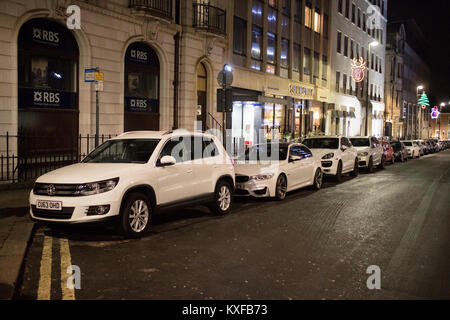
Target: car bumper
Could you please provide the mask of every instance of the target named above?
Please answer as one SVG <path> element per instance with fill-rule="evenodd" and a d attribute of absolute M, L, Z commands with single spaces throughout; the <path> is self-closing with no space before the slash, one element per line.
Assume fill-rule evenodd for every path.
<path fill-rule="evenodd" d="M 109 220 L 116 217 L 120 214 L 121 196 L 117 193 L 107 192 L 100 194 L 88 196 L 68 197 L 48 196 L 36 195 L 31 191 L 29 199 L 30 206 L 29 211 L 30 218 L 35 221 L 67 224 L 86 223 L 92 223 Z M 62 210 L 52 210 L 40 209 L 36 208 L 38 200 L 47 201 L 59 201 L 62 205 Z M 110 207 L 106 213 L 99 215 L 95 209 L 98 206 L 103 206 Z"/>
<path fill-rule="evenodd" d="M 251 180 L 246 182 L 236 183 L 236 187 L 235 194 L 237 196 L 250 196 L 259 198 L 266 197 L 270 197 L 275 195 L 276 181 L 271 181 L 275 179 L 273 178 L 269 180 L 257 181 Z"/>
<path fill-rule="evenodd" d="M 321 166 L 322 170 L 325 175 L 336 175 L 337 173 L 338 161 L 332 160 L 322 160 L 321 162 Z"/>
<path fill-rule="evenodd" d="M 368 167 L 370 156 L 358 156 L 358 163 L 360 168 L 363 167 Z"/>

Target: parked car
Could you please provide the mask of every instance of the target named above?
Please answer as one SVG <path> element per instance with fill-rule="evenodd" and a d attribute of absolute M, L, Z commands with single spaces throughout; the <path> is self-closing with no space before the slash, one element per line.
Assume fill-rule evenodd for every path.
<path fill-rule="evenodd" d="M 408 153 L 406 148 L 402 141 L 393 141 L 392 140 L 391 145 L 394 151 L 394 156 L 397 162 L 398 161 L 403 162 L 407 162 L 408 158 Z"/>
<path fill-rule="evenodd" d="M 322 185 L 323 173 L 321 169 L 320 158 L 314 156 L 310 149 L 304 145 L 299 143 L 267 143 L 253 146 L 246 150 L 245 154 L 239 158 L 235 166 L 236 178 L 236 195 L 259 197 L 273 197 L 279 200 L 283 200 L 286 196 L 287 192 L 307 186 L 312 186 L 316 189 L 320 189 Z"/>
<path fill-rule="evenodd" d="M 111 218 L 116 219 L 120 230 L 127 236 L 134 237 L 144 235 L 151 225 L 153 213 L 161 208 L 197 203 L 207 203 L 215 214 L 223 215 L 229 212 L 232 204 L 232 196 L 234 189 L 234 167 L 232 161 L 219 140 L 215 136 L 199 133 L 189 133 L 184 130 L 165 132 L 127 132 L 107 141 L 99 146 L 80 163 L 61 168 L 43 175 L 38 178 L 29 196 L 31 218 L 40 221 L 66 224 L 105 221 Z"/>
<path fill-rule="evenodd" d="M 444 140 L 439 140 L 438 143 L 439 151 L 442 151 L 446 149 L 446 144 Z"/>
<path fill-rule="evenodd" d="M 381 142 L 386 163 L 387 162 L 389 162 L 394 165 L 395 161 L 394 151 L 389 141 L 385 140 L 382 140 Z"/>
<path fill-rule="evenodd" d="M 359 172 L 359 168 L 357 150 L 352 145 L 348 138 L 336 136 L 319 136 L 315 137 L 307 138 L 303 140 L 303 144 L 307 146 L 317 158 L 321 159 L 321 166 L 324 174 L 334 176 L 337 181 L 340 182 L 342 178 L 342 174 L 348 173 L 352 173 L 353 176 L 357 176 Z"/>
<path fill-rule="evenodd" d="M 427 155 L 433 153 L 434 153 L 434 147 L 430 141 L 426 140 L 424 142 L 426 149 L 425 148 L 426 152 L 425 154 Z"/>
<path fill-rule="evenodd" d="M 408 157 L 412 159 L 421 157 L 420 156 L 420 147 L 412 140 L 406 140 L 402 141 L 406 148 L 407 149 Z"/>
<path fill-rule="evenodd" d="M 428 139 L 428 142 L 430 147 L 431 153 L 435 153 L 439 152 L 439 147 L 437 143 L 437 140 L 435 139 Z"/>
<path fill-rule="evenodd" d="M 424 156 L 426 153 L 426 148 L 425 144 L 423 140 L 414 140 L 415 143 L 419 146 L 420 150 L 420 156 Z"/>
<path fill-rule="evenodd" d="M 379 167 L 377 168 L 384 169 L 385 159 L 383 152 L 383 149 L 381 144 L 376 137 L 370 136 L 359 136 L 350 138 L 352 145 L 358 150 L 359 168 L 367 168 L 370 173 L 374 172 L 375 165 Z"/>

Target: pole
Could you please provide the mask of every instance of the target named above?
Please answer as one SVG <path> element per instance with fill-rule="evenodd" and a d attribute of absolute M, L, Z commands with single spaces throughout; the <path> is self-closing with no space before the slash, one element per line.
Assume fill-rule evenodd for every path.
<path fill-rule="evenodd" d="M 96 128 L 95 143 L 95 147 L 98 147 L 99 143 L 99 101 L 98 90 L 96 90 Z"/>
<path fill-rule="evenodd" d="M 365 135 L 368 136 L 369 134 L 368 126 L 369 124 L 369 118 L 368 120 L 369 114 L 369 88 L 370 76 L 371 62 L 370 57 L 371 59 L 371 46 L 369 43 L 368 48 L 368 61 L 367 84 L 366 89 L 367 87 L 366 96 L 366 118 L 365 131 Z"/>
<path fill-rule="evenodd" d="M 223 144 L 225 147 L 226 148 L 226 107 L 226 75 L 224 71 L 223 73 L 222 80 L 223 78 L 222 85 L 223 92 L 222 99 L 223 104 L 222 123 L 222 130 L 223 140 Z"/>

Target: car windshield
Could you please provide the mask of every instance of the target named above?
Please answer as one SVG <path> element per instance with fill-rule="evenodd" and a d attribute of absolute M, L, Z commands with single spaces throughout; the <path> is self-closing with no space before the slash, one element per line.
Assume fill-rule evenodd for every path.
<path fill-rule="evenodd" d="M 312 139 L 305 139 L 302 143 L 311 149 L 338 149 L 339 145 L 339 139 L 337 138 L 316 138 Z"/>
<path fill-rule="evenodd" d="M 245 155 L 239 159 L 241 160 L 250 161 L 248 160 L 257 161 L 274 161 L 278 160 L 282 161 L 287 159 L 288 149 L 288 145 L 276 144 L 260 144 L 262 145 L 257 145 L 250 148 L 245 151 Z"/>
<path fill-rule="evenodd" d="M 370 145 L 369 139 L 367 138 L 350 138 L 351 143 L 356 147 L 369 147 Z"/>
<path fill-rule="evenodd" d="M 401 150 L 401 144 L 397 142 L 392 142 L 391 145 L 394 151 L 396 152 Z"/>
<path fill-rule="evenodd" d="M 155 139 L 113 139 L 105 142 L 88 155 L 82 162 L 85 163 L 138 163 L 140 164 L 147 163 L 159 142 L 161 140 Z"/>
<path fill-rule="evenodd" d="M 412 146 L 413 145 L 412 142 L 404 141 L 406 142 L 403 142 L 405 146 Z"/>

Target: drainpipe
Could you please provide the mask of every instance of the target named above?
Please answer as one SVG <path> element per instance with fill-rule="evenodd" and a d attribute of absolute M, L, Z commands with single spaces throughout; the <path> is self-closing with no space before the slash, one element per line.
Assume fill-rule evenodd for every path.
<path fill-rule="evenodd" d="M 173 126 L 174 130 L 178 128 L 179 126 L 178 118 L 179 110 L 178 99 L 179 101 L 179 79 L 180 57 L 180 41 L 181 37 L 180 32 L 177 32 L 175 36 L 174 35 L 175 47 L 174 72 L 174 79 L 173 83 L 174 89 L 173 95 L 174 99 Z"/>

